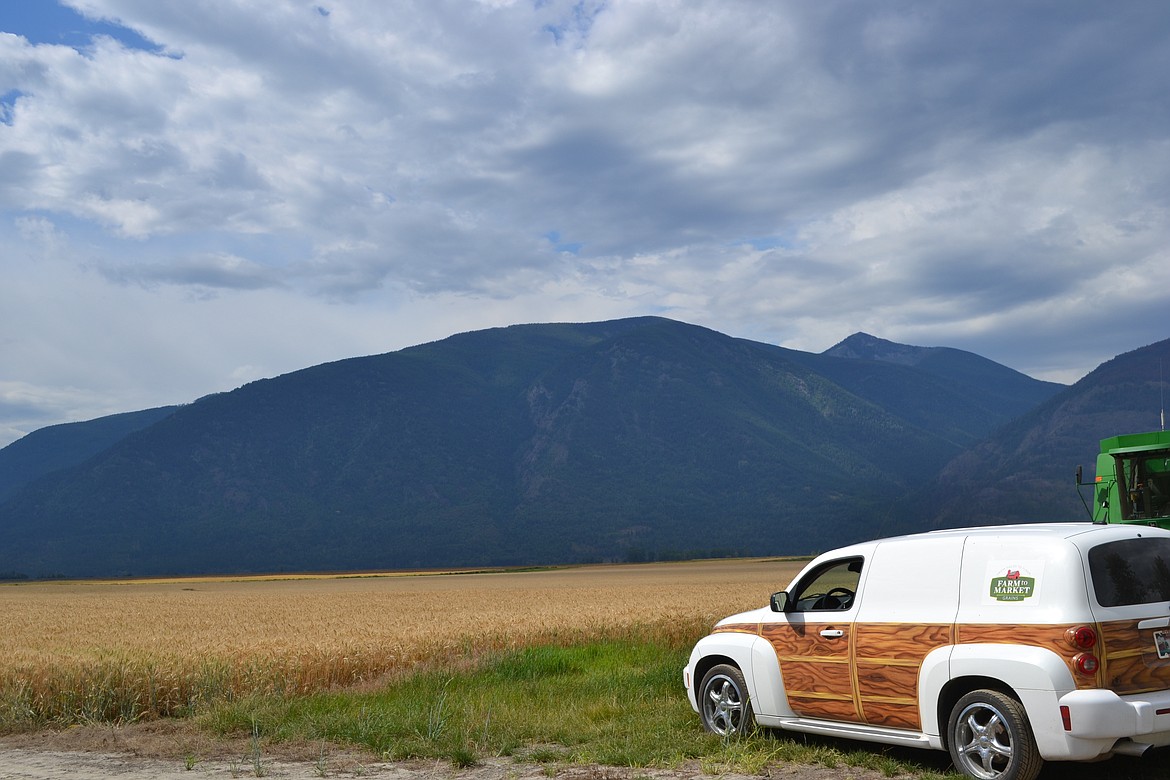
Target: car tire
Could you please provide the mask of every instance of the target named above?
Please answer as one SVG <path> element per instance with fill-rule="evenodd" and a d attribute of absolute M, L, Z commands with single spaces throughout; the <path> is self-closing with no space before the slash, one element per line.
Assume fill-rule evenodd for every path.
<path fill-rule="evenodd" d="M 956 769 L 963 774 L 977 780 L 1035 780 L 1043 764 L 1025 709 L 1018 700 L 1000 691 L 985 689 L 971 692 L 960 698 L 953 708 L 948 720 L 947 737 L 948 748 Z"/>
<path fill-rule="evenodd" d="M 739 735 L 749 732 L 755 724 L 744 676 L 739 669 L 732 665 L 722 664 L 714 667 L 705 674 L 699 690 L 698 702 L 703 726 L 707 731 L 723 736 Z"/>

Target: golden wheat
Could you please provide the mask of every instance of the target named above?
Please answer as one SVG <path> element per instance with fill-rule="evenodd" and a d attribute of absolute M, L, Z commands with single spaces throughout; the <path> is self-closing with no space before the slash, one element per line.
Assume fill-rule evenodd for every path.
<path fill-rule="evenodd" d="M 5 626 L 0 636 L 0 731 L 48 721 L 123 720 L 194 712 L 207 702 L 265 693 L 302 693 L 377 681 L 423 664 L 459 664 L 490 651 L 540 643 L 613 638 L 665 637 L 678 642 L 691 641 L 716 617 L 765 603 L 769 592 L 784 587 L 801 564 L 793 561 L 738 560 L 573 568 L 528 572 L 221 580 L 202 578 L 192 580 L 72 583 L 24 583 L 0 588 L 0 610 Z"/>

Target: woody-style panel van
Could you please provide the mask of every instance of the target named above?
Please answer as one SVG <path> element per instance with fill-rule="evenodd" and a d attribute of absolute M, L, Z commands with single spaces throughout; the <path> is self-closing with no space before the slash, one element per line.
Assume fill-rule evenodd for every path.
<path fill-rule="evenodd" d="M 694 648 L 683 674 L 688 697 L 706 729 L 726 736 L 759 726 L 948 751 L 958 771 L 981 780 L 1034 780 L 1045 760 L 1089 761 L 1170 744 L 1170 531 L 1152 527 L 1081 524 L 1001 526 L 941 531 L 856 544 L 818 556 L 766 607 L 722 619 Z"/>

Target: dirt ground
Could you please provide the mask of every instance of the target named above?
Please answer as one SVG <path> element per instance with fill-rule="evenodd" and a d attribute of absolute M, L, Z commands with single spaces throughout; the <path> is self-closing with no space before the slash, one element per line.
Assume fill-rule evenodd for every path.
<path fill-rule="evenodd" d="M 697 763 L 669 770 L 527 763 L 510 758 L 489 758 L 470 768 L 456 768 L 444 761 L 384 762 L 375 756 L 343 748 L 301 745 L 261 745 L 259 751 L 247 740 L 219 741 L 172 724 L 144 724 L 127 728 L 78 727 L 62 731 L 0 737 L 0 780 L 96 780 L 113 777 L 122 780 L 198 780 L 202 778 L 235 778 L 264 777 L 298 780 L 325 777 L 371 777 L 383 780 L 611 780 L 710 780 Z M 873 770 L 786 765 L 768 768 L 766 777 L 775 780 L 878 780 L 885 776 Z M 745 775 L 721 774 L 718 780 L 750 780 Z"/>

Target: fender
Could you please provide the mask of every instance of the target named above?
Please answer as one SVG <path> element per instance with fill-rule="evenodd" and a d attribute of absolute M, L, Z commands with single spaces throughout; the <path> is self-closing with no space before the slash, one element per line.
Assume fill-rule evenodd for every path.
<path fill-rule="evenodd" d="M 752 705 L 753 713 L 762 725 L 780 725 L 775 719 L 779 717 L 794 717 L 793 711 L 789 708 L 777 657 L 771 644 L 757 635 L 748 633 L 729 632 L 709 635 L 700 640 L 693 651 L 687 668 L 693 679 L 690 696 L 692 707 L 697 710 L 697 690 L 702 681 L 697 670 L 701 661 L 704 669 L 713 665 L 710 658 L 725 658 L 737 666 L 744 673 Z"/>
<path fill-rule="evenodd" d="M 753 658 L 760 650 L 757 646 L 764 645 L 763 649 L 772 654 L 772 663 L 778 667 L 774 653 L 769 645 L 756 634 L 733 632 L 710 634 L 700 640 L 693 649 L 685 671 L 690 677 L 690 698 L 692 707 L 698 712 L 698 704 L 696 700 L 705 670 L 725 659 L 739 668 L 744 674 L 749 696 L 753 704 L 753 709 L 768 702 L 767 683 L 757 679 L 754 673 Z"/>
<path fill-rule="evenodd" d="M 758 721 L 765 725 L 779 725 L 771 721 L 774 717 L 795 717 L 794 713 L 789 706 L 777 655 L 771 643 L 759 638 L 752 646 L 752 677 L 757 683 L 757 691 L 753 692 L 753 709 Z"/>
<path fill-rule="evenodd" d="M 955 645 L 948 645 L 937 648 L 926 655 L 920 668 L 919 681 L 919 710 L 923 734 L 928 738 L 932 747 L 940 750 L 944 749 L 941 736 L 944 725 L 939 722 L 938 711 L 938 701 L 945 686 L 951 679 L 951 661 Z"/>
<path fill-rule="evenodd" d="M 971 676 L 993 678 L 1001 681 L 1018 693 L 1027 690 L 1031 690 L 1066 693 L 1077 688 L 1066 662 L 1052 650 L 1040 647 L 1012 644 L 972 643 L 953 646 L 951 654 L 951 679 Z"/>
<path fill-rule="evenodd" d="M 1061 720 L 1058 700 L 1062 696 L 1077 689 L 1072 674 L 1064 660 L 1053 651 L 1041 647 L 1001 644 L 963 644 L 954 647 L 951 657 L 951 678 L 976 677 L 995 679 L 1008 687 L 1026 708 L 1040 754 L 1047 759 L 1068 757 L 1069 745 Z M 937 710 L 937 693 L 930 707 Z"/>

